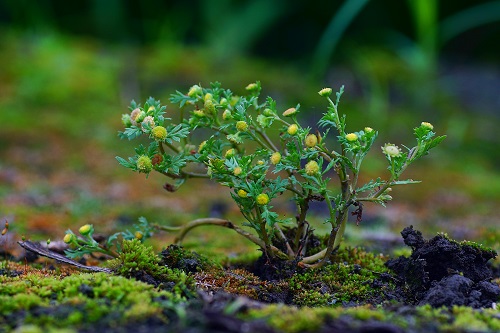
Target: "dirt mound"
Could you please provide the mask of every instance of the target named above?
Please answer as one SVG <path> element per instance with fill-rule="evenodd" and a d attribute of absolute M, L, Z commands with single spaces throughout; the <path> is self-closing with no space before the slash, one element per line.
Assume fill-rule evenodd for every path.
<path fill-rule="evenodd" d="M 389 260 L 386 264 L 398 277 L 405 289 L 404 298 L 407 303 L 420 305 L 429 304 L 435 307 L 443 306 L 464 305 L 476 308 L 483 307 L 491 307 L 493 302 L 497 302 L 500 296 L 500 287 L 490 281 L 493 276 L 491 268 L 486 264 L 489 260 L 495 258 L 497 254 L 493 250 L 484 248 L 471 242 L 456 242 L 441 234 L 429 240 L 425 240 L 420 232 L 410 226 L 401 231 L 405 244 L 412 248 L 412 254 L 409 258 L 401 257 Z"/>

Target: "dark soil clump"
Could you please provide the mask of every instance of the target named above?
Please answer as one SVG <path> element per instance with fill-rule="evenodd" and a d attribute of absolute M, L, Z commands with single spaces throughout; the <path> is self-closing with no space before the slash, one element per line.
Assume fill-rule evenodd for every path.
<path fill-rule="evenodd" d="M 429 304 L 435 307 L 459 305 L 471 306 L 475 308 L 486 307 L 491 307 L 494 302 L 498 301 L 500 294 L 500 287 L 490 282 L 493 276 L 491 268 L 486 263 L 496 257 L 496 252 L 473 243 L 467 242 L 456 242 L 441 234 L 429 240 L 424 240 L 421 233 L 411 226 L 404 229 L 401 233 L 404 239 L 405 244 L 412 248 L 412 254 L 409 258 L 401 257 L 386 262 L 387 267 L 394 271 L 406 289 L 403 296 L 407 303 L 420 305 Z"/>

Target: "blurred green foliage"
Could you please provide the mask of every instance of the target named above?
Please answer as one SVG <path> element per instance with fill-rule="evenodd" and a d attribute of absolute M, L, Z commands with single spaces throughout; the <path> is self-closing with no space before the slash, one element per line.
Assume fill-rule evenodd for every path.
<path fill-rule="evenodd" d="M 0 149 L 0 199 L 7 198 L 14 190 L 30 197 L 41 185 L 49 187 L 56 169 L 69 169 L 81 174 L 92 173 L 92 177 L 122 177 L 113 156 L 127 154 L 114 134 L 120 127 L 116 114 L 125 113 L 131 99 L 141 102 L 154 95 L 165 102 L 175 90 L 186 90 L 193 82 L 204 84 L 218 80 L 239 95 L 248 83 L 260 80 L 266 89 L 263 94 L 276 96 L 279 105 L 290 107 L 300 102 L 307 121 L 314 125 L 324 111 L 316 91 L 326 86 L 347 88 L 342 108 L 348 110 L 353 129 L 369 126 L 388 134 L 379 141 L 401 142 L 410 139 L 403 129 L 427 120 L 450 136 L 435 155 L 423 161 L 423 167 L 413 177 L 433 180 L 406 194 L 408 198 L 433 201 L 424 188 L 428 185 L 446 187 L 442 191 L 476 199 L 476 206 L 484 214 L 491 214 L 500 195 L 498 133 L 498 101 L 500 45 L 499 0 L 470 0 L 444 1 L 354 0 L 325 2 L 244 0 L 142 1 L 93 0 L 74 2 L 58 0 L 5 0 L 0 2 Z M 71 205 L 65 205 L 75 217 L 94 216 L 109 207 L 91 199 L 92 190 L 77 188 L 82 193 L 90 193 L 87 200 L 83 194 Z M 10 165 L 39 176 L 21 185 L 6 175 Z M 382 155 L 366 166 L 375 173 L 383 169 Z M 13 208 L 0 200 L 0 212 L 10 214 Z M 154 208 L 139 204 L 126 210 L 142 209 L 154 214 Z M 174 106 L 169 105 L 166 112 L 175 112 Z"/>

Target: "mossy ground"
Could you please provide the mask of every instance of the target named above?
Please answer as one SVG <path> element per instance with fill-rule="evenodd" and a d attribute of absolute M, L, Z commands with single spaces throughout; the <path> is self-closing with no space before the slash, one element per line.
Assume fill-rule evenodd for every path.
<path fill-rule="evenodd" d="M 205 257 L 178 247 L 170 247 L 155 256 L 148 247 L 132 241 L 127 252 L 138 252 L 133 259 L 116 260 L 111 266 L 116 268 L 116 274 L 80 272 L 72 268 L 54 263 L 24 264 L 4 261 L 0 273 L 0 332 L 64 332 L 85 332 L 98 328 L 104 332 L 131 332 L 138 329 L 145 329 L 151 332 L 162 331 L 183 332 L 196 327 L 201 332 L 212 332 L 213 326 L 225 327 L 219 332 L 238 332 L 242 324 L 263 332 L 323 332 L 336 328 L 348 333 L 375 327 L 393 332 L 425 332 L 429 330 L 444 332 L 493 332 L 500 330 L 500 312 L 496 309 L 476 309 L 460 306 L 433 308 L 429 306 L 409 306 L 398 302 L 395 279 L 384 265 L 388 257 L 367 252 L 359 248 L 346 248 L 339 251 L 329 266 L 313 271 L 296 268 L 291 274 L 288 269 L 284 278 L 272 281 L 261 279 L 240 264 L 240 268 L 224 267 L 211 261 Z M 185 289 L 172 287 L 176 284 L 185 286 L 188 280 L 195 282 L 198 293 L 186 293 Z M 137 280 L 137 271 L 150 273 L 153 279 L 142 282 Z M 163 279 L 174 284 L 159 283 Z M 138 264 L 130 265 L 131 260 Z"/>

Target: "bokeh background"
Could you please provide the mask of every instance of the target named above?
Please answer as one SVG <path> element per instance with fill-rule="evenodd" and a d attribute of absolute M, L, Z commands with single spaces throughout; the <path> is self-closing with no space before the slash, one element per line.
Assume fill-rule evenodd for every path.
<path fill-rule="evenodd" d="M 365 205 L 365 221 L 357 228 L 353 222 L 347 233 L 348 243 L 372 246 L 399 240 L 398 232 L 411 223 L 428 237 L 440 231 L 458 239 L 474 240 L 499 249 L 500 154 L 498 134 L 500 110 L 500 1 L 462 0 L 353 0 L 337 1 L 261 0 L 123 1 L 1 0 L 0 9 L 0 226 L 9 221 L 9 232 L 0 239 L 3 247 L 14 252 L 20 238 L 61 240 L 66 229 L 92 222 L 99 233 L 106 234 L 129 227 L 141 216 L 162 224 L 176 225 L 202 216 L 222 216 L 241 221 L 227 191 L 201 181 L 169 194 L 163 188 L 163 177 L 133 174 L 119 166 L 114 157 L 133 155 L 133 144 L 118 140 L 117 131 L 122 129 L 121 114 L 127 112 L 130 100 L 143 101 L 151 95 L 167 103 L 171 92 L 187 90 L 192 84 L 206 85 L 215 80 L 239 94 L 249 82 L 261 81 L 264 96 L 272 95 L 283 110 L 301 103 L 305 122 L 317 121 L 326 106 L 317 93 L 321 88 L 346 86 L 340 111 L 348 115 L 348 127 L 353 131 L 368 125 L 380 131 L 378 142 L 412 145 L 412 128 L 427 120 L 434 124 L 436 133 L 449 135 L 445 142 L 406 173 L 407 178 L 421 179 L 424 183 L 394 189 L 394 200 L 386 209 Z M 185 245 L 197 250 L 235 255 L 253 246 L 223 230 L 196 230 Z M 387 174 L 382 154 L 376 147 L 366 161 L 366 178 Z M 158 247 L 166 246 L 173 235 L 160 233 L 151 241 Z M 318 208 L 316 229 L 326 230 Z"/>

